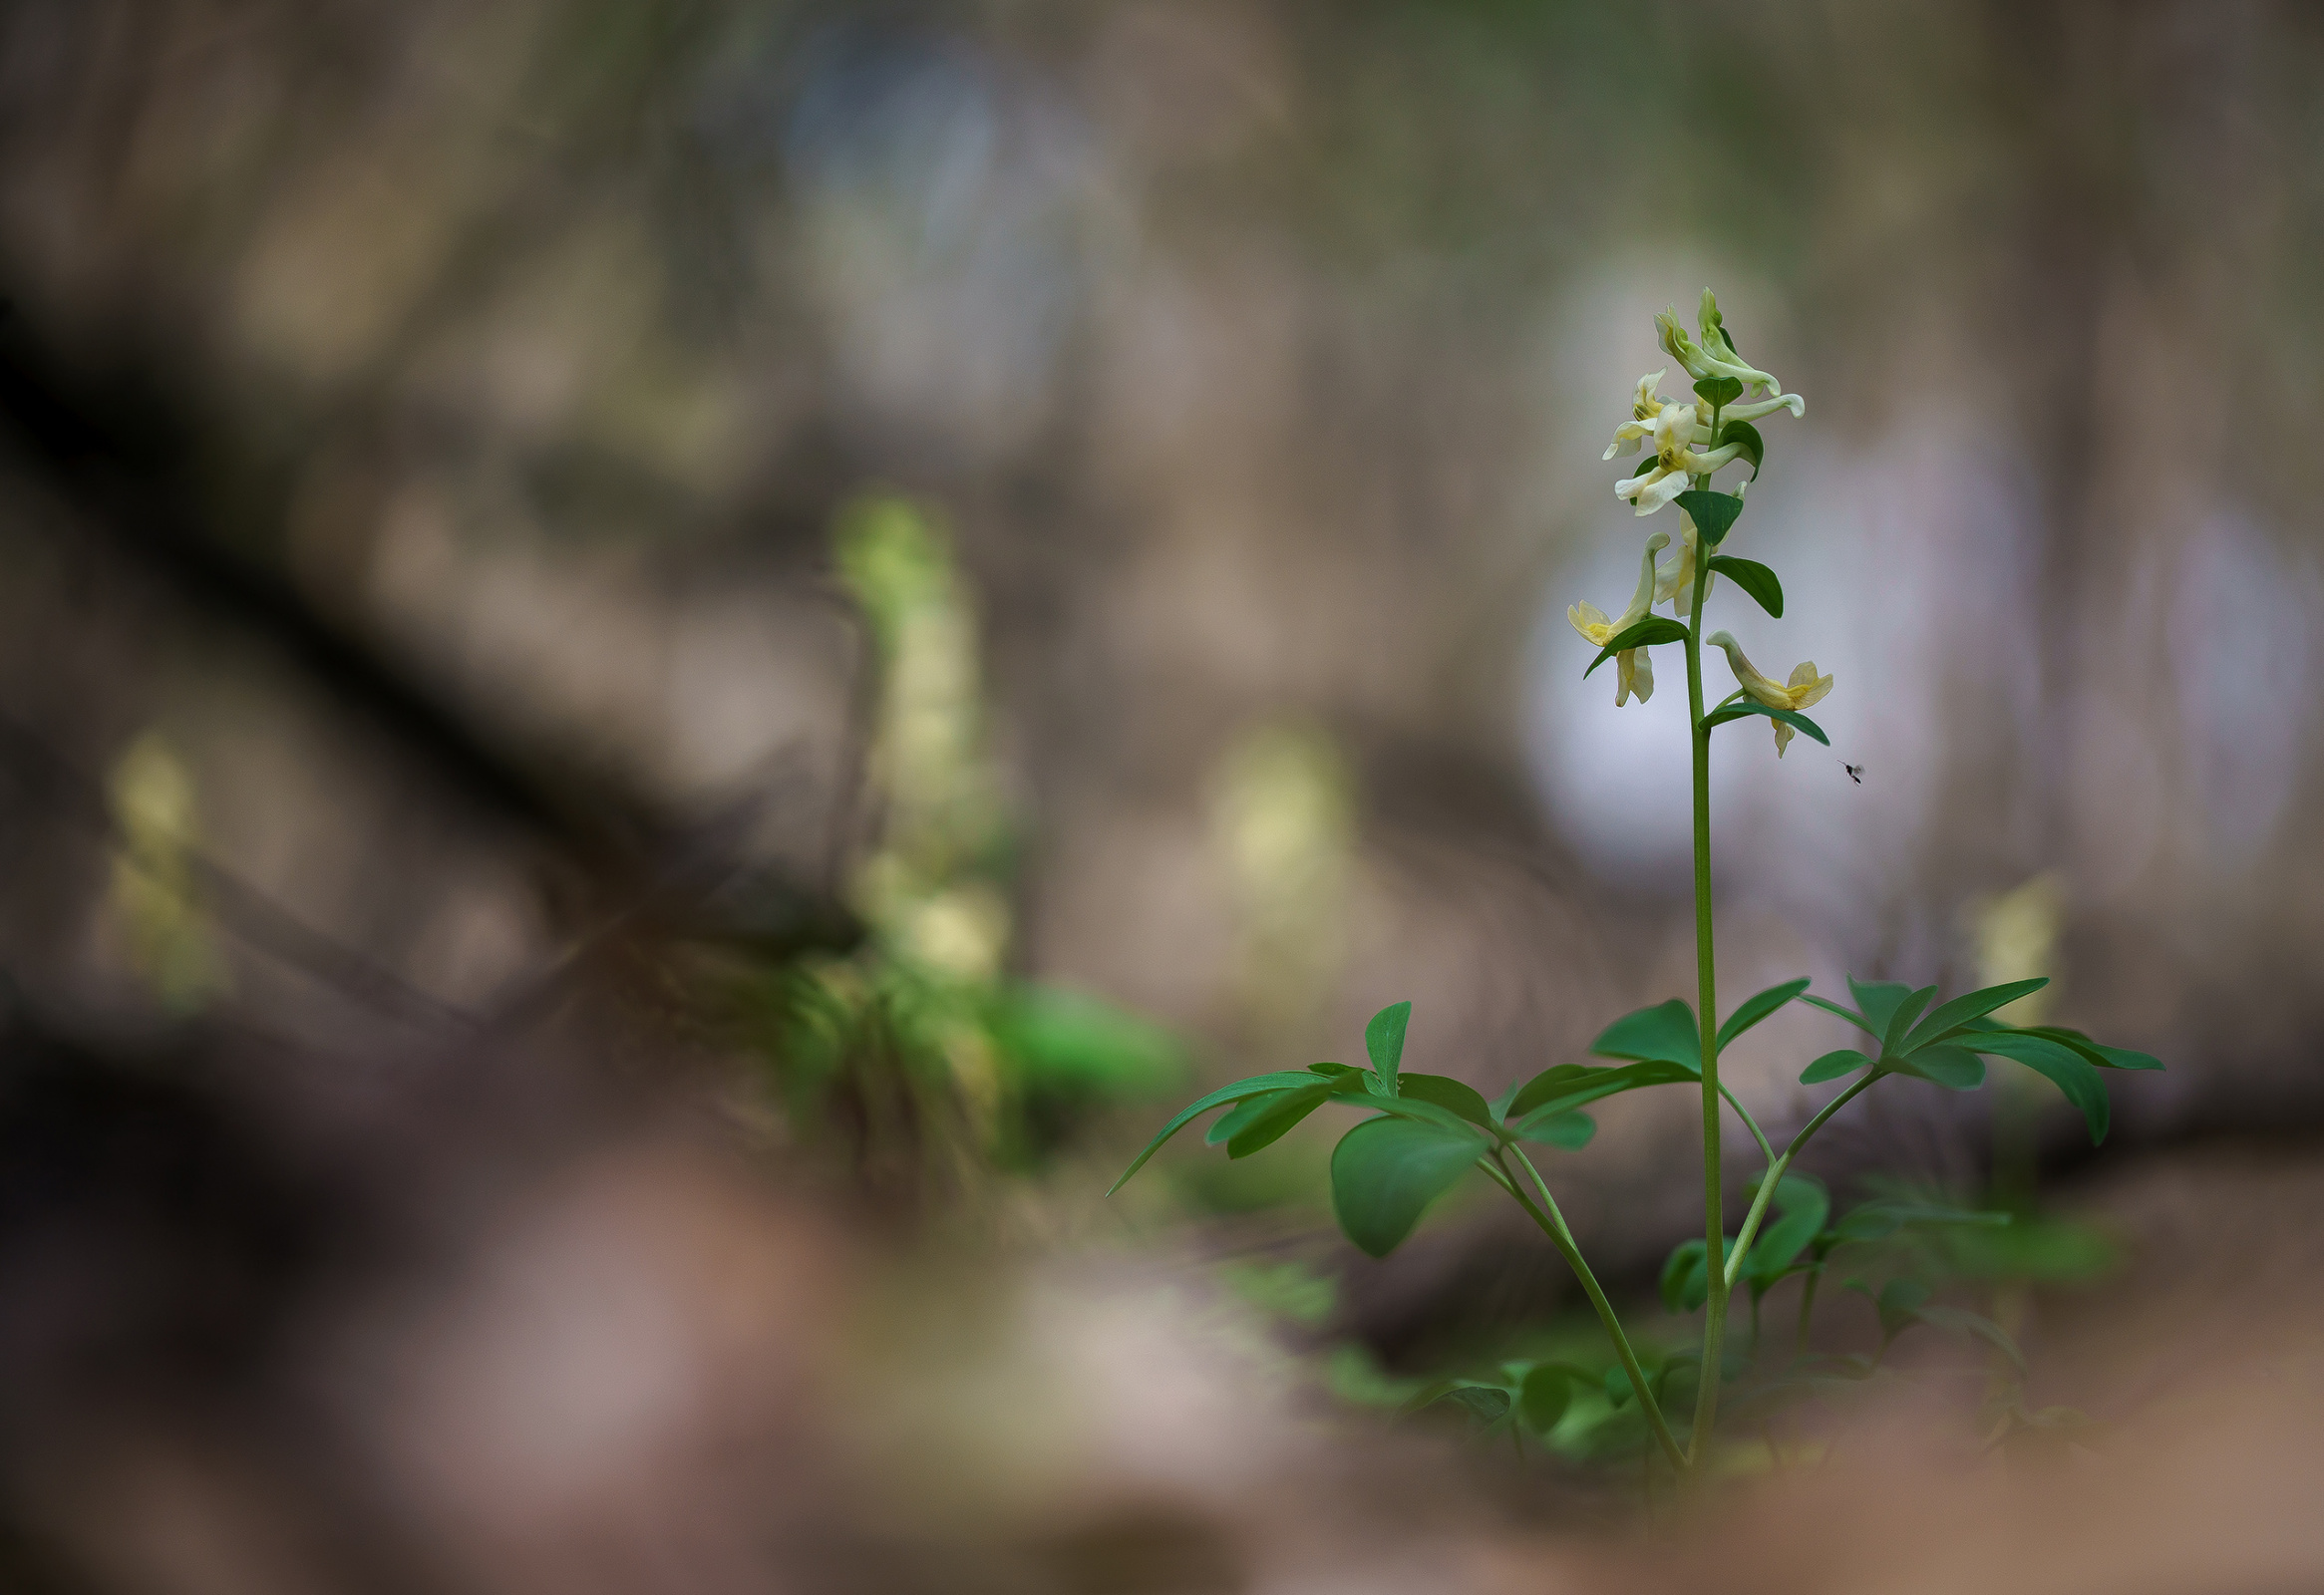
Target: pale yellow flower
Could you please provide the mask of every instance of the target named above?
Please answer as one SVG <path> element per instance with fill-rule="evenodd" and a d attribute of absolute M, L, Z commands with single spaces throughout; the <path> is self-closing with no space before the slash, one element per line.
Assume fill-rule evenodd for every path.
<path fill-rule="evenodd" d="M 1644 440 L 1653 435 L 1655 418 L 1670 402 L 1662 399 L 1657 391 L 1668 367 L 1639 378 L 1629 418 L 1617 427 L 1614 437 L 1601 458 L 1608 460 L 1637 453 Z"/>
<path fill-rule="evenodd" d="M 1709 476 L 1744 454 L 1742 444 L 1732 444 L 1701 454 L 1693 449 L 1706 430 L 1700 424 L 1697 404 L 1664 403 L 1653 417 L 1650 431 L 1656 455 L 1638 475 L 1615 483 L 1616 497 L 1634 504 L 1636 514 L 1650 514 L 1688 488 L 1693 478 Z"/>
<path fill-rule="evenodd" d="M 1828 675 L 1820 676 L 1813 662 L 1798 664 L 1787 683 L 1779 684 L 1758 671 L 1744 654 L 1732 634 L 1722 630 L 1709 636 L 1708 643 L 1725 651 L 1733 674 L 1746 696 L 1766 707 L 1800 712 L 1822 700 L 1830 690 L 1834 679 Z M 1793 728 L 1778 720 L 1775 724 L 1776 747 L 1780 758 L 1795 733 Z"/>
<path fill-rule="evenodd" d="M 1647 538 L 1638 586 L 1629 605 L 1620 616 L 1609 619 L 1599 608 L 1583 600 L 1569 606 L 1568 618 L 1574 629 L 1595 647 L 1602 649 L 1623 631 L 1649 615 L 1656 596 L 1655 556 L 1669 541 L 1666 533 L 1658 532 Z M 1654 686 L 1649 655 L 1645 648 L 1631 648 L 1615 656 L 1618 673 L 1616 707 L 1622 707 L 1634 694 L 1641 703 L 1650 700 Z"/>
<path fill-rule="evenodd" d="M 1727 334 L 1713 292 L 1705 288 L 1699 314 L 1701 333 L 1700 340 L 1686 332 L 1673 307 L 1657 314 L 1656 321 L 1661 346 L 1697 381 L 1724 377 L 1737 379 L 1747 386 L 1781 397 L 1781 383 L 1772 375 L 1744 363 Z"/>
<path fill-rule="evenodd" d="M 1795 420 L 1804 418 L 1805 398 L 1796 392 L 1754 402 L 1731 404 L 1721 412 L 1722 423 L 1739 421 L 1752 422 L 1772 414 L 1778 410 L 1788 410 Z"/>

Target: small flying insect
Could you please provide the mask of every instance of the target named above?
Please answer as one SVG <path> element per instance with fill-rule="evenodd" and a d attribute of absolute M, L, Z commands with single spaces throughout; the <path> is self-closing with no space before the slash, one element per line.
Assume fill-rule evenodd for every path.
<path fill-rule="evenodd" d="M 1843 769 L 1853 783 L 1859 786 L 1862 785 L 1863 766 L 1843 762 Z"/>

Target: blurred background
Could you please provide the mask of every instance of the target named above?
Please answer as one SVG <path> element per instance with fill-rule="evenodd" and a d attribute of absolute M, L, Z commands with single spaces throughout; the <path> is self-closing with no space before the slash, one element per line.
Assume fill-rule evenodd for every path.
<path fill-rule="evenodd" d="M 1774 420 L 1739 549 L 1783 573 L 1783 621 L 1731 598 L 1719 618 L 1770 675 L 1815 660 L 1833 747 L 1721 738 L 1713 766 L 1722 987 L 2053 977 L 2047 1013 L 2169 1066 L 2120 1078 L 2103 1156 L 2054 1095 L 1899 1086 L 1833 1124 L 1815 1165 L 1838 1189 L 1876 1170 L 1974 1201 L 2001 1187 L 2040 1244 L 1957 1268 L 2026 1341 L 2039 1388 L 2200 1467 L 2231 1507 L 2162 1549 L 2140 1502 L 2187 1499 L 2181 1473 L 2023 1486 L 2063 1515 L 2116 1512 L 2115 1562 L 2047 1555 L 2034 1513 L 1957 1580 L 2067 1589 L 2120 1563 L 2168 1588 L 2296 1587 L 2324 1564 L 2303 1508 L 2321 1373 L 2301 1331 L 2324 1181 L 2321 543 L 2304 481 L 2319 411 L 2324 30 L 2308 7 L 2262 4 L 1573 5 L 1541 0 L 761 1 L 14 0 L 0 39 L 0 1565 L 33 1590 L 1540 1588 L 1693 1576 L 1566 1533 L 1632 1509 L 1574 1454 L 1509 1460 L 1373 1413 L 1466 1358 L 1588 1337 L 1555 1254 L 1472 1192 L 1380 1264 L 1336 1238 L 1318 1121 L 1251 1163 L 1185 1142 L 1111 1201 L 1104 1187 L 1172 1108 L 1230 1077 L 1354 1054 L 1374 1009 L 1414 1001 L 1409 1063 L 1496 1091 L 1585 1049 L 1620 1012 L 1693 990 L 1683 681 L 1621 711 L 1564 609 L 1622 605 L 1643 538 L 1598 456 L 1656 350 L 1651 315 L 1715 285 L 1738 341 L 1809 408 Z M 1552 1169 L 1584 1245 L 1647 1316 L 1663 1255 L 1699 1219 L 1693 1104 L 1642 1092 Z M 1773 1131 L 1822 1100 L 1793 1081 L 1842 1027 L 1796 1008 L 1737 1045 L 1729 1078 Z M 1862 1442 L 1903 1471 L 1925 1414 Z M 1866 1587 L 1848 1550 L 1795 1574 Z"/>

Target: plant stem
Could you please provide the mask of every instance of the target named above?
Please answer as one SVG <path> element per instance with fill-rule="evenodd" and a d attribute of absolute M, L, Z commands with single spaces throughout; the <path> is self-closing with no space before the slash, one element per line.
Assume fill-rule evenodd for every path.
<path fill-rule="evenodd" d="M 1703 1165 L 1707 1257 L 1721 1258 L 1724 1230 L 1721 1162 L 1722 1140 L 1716 1036 L 1718 1027 L 1712 901 L 1709 784 L 1710 731 L 1706 729 L 1702 669 L 1702 619 L 1712 545 L 1698 531 L 1688 634 L 1685 642 L 1692 738 L 1692 792 L 1698 1003 L 1702 1056 Z M 1699 1464 L 1707 1454 L 1717 1408 L 1728 1295 L 1727 1273 L 1714 1268 L 1710 1276 L 1701 1367 L 1691 1442 L 1690 1459 Z"/>
<path fill-rule="evenodd" d="M 1536 1206 L 1517 1185 L 1497 1149 L 1478 1162 L 1495 1176 L 1541 1228 L 1574 1273 L 1598 1315 L 1657 1439 L 1674 1466 L 1683 1472 L 1688 1465 L 1686 1453 L 1678 1445 L 1614 1309 L 1586 1263 L 1540 1173 L 1520 1147 L 1509 1147 L 1524 1166 L 1540 1196 L 1540 1206 Z"/>
<path fill-rule="evenodd" d="M 1726 1086 L 1722 1083 L 1718 1089 L 1730 1108 L 1734 1110 L 1752 1135 L 1767 1161 L 1772 1164 L 1777 1155 L 1762 1128 Z"/>
<path fill-rule="evenodd" d="M 1868 1072 L 1822 1109 L 1792 1139 L 1782 1156 L 1774 1160 L 1763 1175 L 1757 1192 L 1724 1269 L 1726 1281 L 1732 1287 L 1783 1173 L 1812 1136 L 1844 1105 L 1870 1086 L 1881 1073 L 1876 1069 Z"/>

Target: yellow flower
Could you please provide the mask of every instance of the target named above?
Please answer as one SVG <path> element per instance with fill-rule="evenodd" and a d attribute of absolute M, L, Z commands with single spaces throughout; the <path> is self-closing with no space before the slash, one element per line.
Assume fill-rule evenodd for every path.
<path fill-rule="evenodd" d="M 1742 444 L 1733 444 L 1705 453 L 1696 453 L 1693 446 L 1704 439 L 1697 404 L 1663 403 L 1653 417 L 1650 430 L 1656 456 L 1638 475 L 1615 483 L 1616 497 L 1634 504 L 1637 515 L 1650 514 L 1688 488 L 1693 478 L 1707 477 L 1744 454 Z"/>
<path fill-rule="evenodd" d="M 1733 378 L 1753 388 L 1782 397 L 1781 385 L 1772 374 L 1753 368 L 1742 360 L 1725 330 L 1713 291 L 1705 288 L 1699 314 L 1701 334 L 1699 341 L 1688 333 L 1671 307 L 1657 314 L 1656 320 L 1661 346 L 1697 381 L 1718 378 Z"/>
<path fill-rule="evenodd" d="M 1617 427 L 1614 437 L 1601 458 L 1608 460 L 1637 453 L 1643 441 L 1653 435 L 1655 418 L 1669 404 L 1656 392 L 1667 371 L 1668 367 L 1639 378 L 1629 419 Z"/>
<path fill-rule="evenodd" d="M 1574 629 L 1596 648 L 1602 649 L 1625 629 L 1648 616 L 1655 601 L 1656 577 L 1654 557 L 1669 541 L 1667 534 L 1658 532 L 1647 538 L 1638 587 L 1628 607 L 1620 616 L 1610 619 L 1594 605 L 1582 600 L 1569 606 L 1568 618 Z M 1633 694 L 1642 703 L 1650 699 L 1654 686 L 1649 655 L 1643 647 L 1624 650 L 1615 657 L 1618 671 L 1616 706 L 1621 708 Z"/>
<path fill-rule="evenodd" d="M 1757 670 L 1743 653 L 1732 634 L 1722 630 L 1709 636 L 1708 643 L 1725 651 L 1736 680 L 1746 696 L 1766 707 L 1800 712 L 1822 700 L 1830 690 L 1834 679 L 1828 675 L 1819 676 L 1813 661 L 1797 665 L 1788 682 L 1780 685 Z M 1780 758 L 1795 733 L 1791 727 L 1780 721 L 1774 723 L 1777 751 Z"/>

